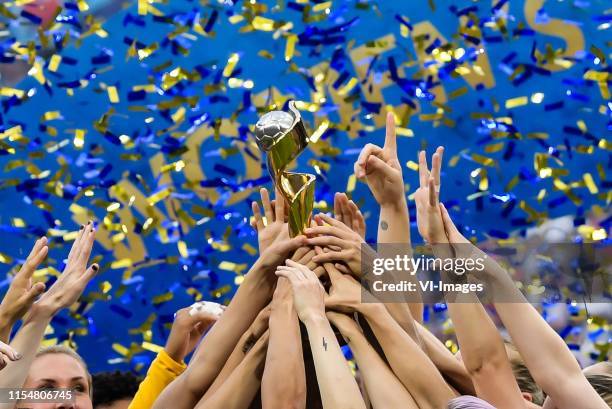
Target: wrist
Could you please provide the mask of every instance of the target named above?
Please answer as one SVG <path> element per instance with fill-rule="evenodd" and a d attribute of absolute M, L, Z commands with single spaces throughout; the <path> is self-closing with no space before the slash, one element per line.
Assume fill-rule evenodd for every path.
<path fill-rule="evenodd" d="M 408 208 L 406 198 L 404 194 L 395 197 L 391 197 L 379 203 L 381 211 L 385 211 L 398 214 L 408 213 Z"/>
<path fill-rule="evenodd" d="M 43 303 L 34 303 L 24 318 L 24 321 L 32 321 L 51 320 L 57 313 L 58 309 L 47 304 Z"/>
<path fill-rule="evenodd" d="M 314 311 L 309 311 L 301 316 L 300 318 L 306 327 L 313 326 L 318 326 L 327 321 L 327 319 L 324 312 Z"/>
<path fill-rule="evenodd" d="M 178 363 L 182 363 L 184 360 L 184 356 L 174 348 L 170 347 L 167 344 L 164 348 L 164 352 L 174 361 Z"/>
<path fill-rule="evenodd" d="M 365 302 L 367 303 L 361 303 L 355 308 L 357 312 L 361 313 L 365 318 L 372 317 L 376 317 L 380 313 L 381 309 L 385 308 L 383 304 L 377 303 Z"/>

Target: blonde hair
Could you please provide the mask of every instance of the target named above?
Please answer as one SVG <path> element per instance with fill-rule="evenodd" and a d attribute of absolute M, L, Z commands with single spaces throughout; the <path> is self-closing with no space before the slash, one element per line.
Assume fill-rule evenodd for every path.
<path fill-rule="evenodd" d="M 92 384 L 92 377 L 89 371 L 86 363 L 82 357 L 73 349 L 64 345 L 53 345 L 51 346 L 44 347 L 38 350 L 35 356 L 37 358 L 45 355 L 58 354 L 62 354 L 67 355 L 75 359 L 82 366 L 85 371 L 87 379 L 89 392 L 91 398 L 93 393 Z"/>

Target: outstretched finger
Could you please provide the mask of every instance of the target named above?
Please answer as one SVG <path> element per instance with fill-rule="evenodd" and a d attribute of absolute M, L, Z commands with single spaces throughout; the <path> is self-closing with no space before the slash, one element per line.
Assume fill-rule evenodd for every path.
<path fill-rule="evenodd" d="M 96 232 L 92 224 L 87 228 L 87 232 L 84 233 L 82 240 L 82 248 L 78 259 L 75 259 L 75 261 L 84 267 L 87 263 L 90 257 L 91 253 L 95 240 L 95 236 Z"/>
<path fill-rule="evenodd" d="M 266 218 L 266 225 L 268 225 L 274 221 L 274 215 L 270 201 L 269 193 L 267 189 L 263 187 L 260 191 L 261 198 L 265 216 Z"/>
<path fill-rule="evenodd" d="M 438 205 L 438 195 L 435 189 L 436 189 L 434 179 L 433 177 L 430 177 L 428 183 L 429 205 L 432 207 L 437 207 Z"/>
<path fill-rule="evenodd" d="M 333 226 L 318 226 L 314 227 L 310 227 L 304 230 L 304 233 L 309 236 L 326 235 L 332 236 L 344 239 L 348 239 L 349 235 L 343 229 Z"/>
<path fill-rule="evenodd" d="M 348 259 L 349 255 L 348 251 L 330 251 L 322 254 L 315 255 L 312 260 L 320 264 L 323 263 L 333 263 L 339 261 L 343 261 Z"/>
<path fill-rule="evenodd" d="M 276 187 L 275 192 L 275 220 L 278 221 L 283 221 L 284 223 L 285 217 L 285 211 L 286 213 L 285 206 L 286 206 L 285 199 L 281 192 Z"/>
<path fill-rule="evenodd" d="M 44 235 L 43 237 L 39 238 L 35 243 L 26 259 L 26 260 L 30 259 L 36 255 L 40 250 L 47 243 L 47 239 Z"/>
<path fill-rule="evenodd" d="M 46 245 L 47 242 L 45 237 L 44 245 L 38 245 L 37 251 L 35 254 L 31 254 L 17 274 L 15 278 L 20 279 L 29 280 L 33 275 L 35 271 L 42 262 L 46 257 L 48 253 L 48 248 Z M 39 241 L 43 242 L 42 239 Z"/>
<path fill-rule="evenodd" d="M 259 232 L 260 231 L 265 227 L 263 221 L 260 208 L 258 203 L 254 200 L 252 203 L 252 209 L 254 220 L 254 225 L 255 229 Z"/>
<path fill-rule="evenodd" d="M 289 281 L 293 288 L 299 281 L 299 278 L 296 277 L 296 274 L 294 270 L 287 270 L 278 268 L 275 273 L 278 277 L 283 277 L 289 280 Z"/>
<path fill-rule="evenodd" d="M 439 188 L 441 181 L 441 168 L 444 150 L 443 146 L 439 146 L 436 151 L 432 157 L 432 166 L 431 175 L 434 179 L 435 185 Z"/>
<path fill-rule="evenodd" d="M 346 240 L 337 237 L 331 236 L 318 236 L 316 237 L 312 237 L 307 240 L 308 244 L 312 246 L 318 246 L 325 247 L 336 246 L 342 248 L 346 248 Z"/>
<path fill-rule="evenodd" d="M 427 182 L 429 178 L 429 172 L 425 151 L 420 151 L 418 155 L 418 167 L 419 173 L 420 187 L 424 188 L 427 186 Z"/>
<path fill-rule="evenodd" d="M 388 111 L 386 119 L 386 130 L 384 148 L 392 152 L 397 156 L 397 148 L 395 122 L 394 114 Z"/>
<path fill-rule="evenodd" d="M 66 264 L 70 264 L 78 255 L 80 253 L 82 237 L 89 227 L 91 223 L 90 220 L 87 224 L 81 225 L 76 238 L 72 245 L 71 249 L 67 258 Z"/>
<path fill-rule="evenodd" d="M 334 218 L 337 220 L 341 220 L 342 215 L 341 211 L 340 194 L 339 192 L 336 192 L 334 196 L 334 201 L 333 205 L 334 207 Z"/>
<path fill-rule="evenodd" d="M 352 230 L 345 224 L 339 221 L 334 219 L 326 214 L 322 213 L 320 213 L 315 216 L 321 219 L 325 222 L 332 226 L 336 227 L 345 231 L 346 232 L 351 232 Z"/>

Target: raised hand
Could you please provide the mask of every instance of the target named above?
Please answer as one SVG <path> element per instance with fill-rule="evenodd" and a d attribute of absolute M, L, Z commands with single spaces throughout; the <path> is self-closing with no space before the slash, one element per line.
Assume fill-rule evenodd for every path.
<path fill-rule="evenodd" d="M 325 306 L 324 297 L 325 291 L 316 275 L 313 271 L 302 265 L 291 260 L 287 260 L 286 266 L 278 266 L 276 273 L 279 277 L 284 277 L 288 279 L 291 285 L 293 291 L 294 305 L 299 318 L 303 323 L 312 319 L 325 317 Z"/>
<path fill-rule="evenodd" d="M 337 192 L 334 197 L 334 218 L 343 223 L 361 236 L 362 239 L 365 239 L 366 227 L 365 221 L 363 215 L 355 203 L 351 200 L 349 200 L 346 194 Z"/>
<path fill-rule="evenodd" d="M 194 350 L 205 332 L 215 323 L 221 314 L 200 309 L 199 311 L 195 305 L 178 310 L 175 316 L 171 331 L 165 346 L 165 351 L 174 361 L 179 362 L 184 361 L 185 357 Z"/>
<path fill-rule="evenodd" d="M 19 271 L 14 277 L 8 290 L 0 306 L 0 341 L 7 342 L 13 325 L 26 314 L 38 296 L 44 292 L 45 288 L 45 284 L 41 282 L 37 283 L 32 283 L 32 277 L 35 271 L 48 254 L 47 239 L 45 236 L 36 241 L 29 255 Z"/>
<path fill-rule="evenodd" d="M 327 251 L 314 256 L 313 261 L 319 264 L 327 263 L 342 262 L 348 266 L 352 274 L 360 278 L 362 274 L 361 267 L 361 263 L 362 249 L 369 255 L 374 252 L 365 242 L 361 236 L 343 223 L 324 214 L 319 214 L 314 217 L 320 225 L 305 229 L 305 234 L 308 236 L 307 243 L 312 246 L 319 246 L 323 248 L 327 247 Z M 324 221 L 327 225 L 322 225 Z"/>
<path fill-rule="evenodd" d="M 354 166 L 354 171 L 357 178 L 366 182 L 376 200 L 380 206 L 405 204 L 405 197 L 403 179 L 401 166 L 398 159 L 395 126 L 394 118 L 392 113 L 388 113 L 386 120 L 386 130 L 385 143 L 382 148 L 373 144 L 367 144 L 362 150 Z"/>
<path fill-rule="evenodd" d="M 430 244 L 443 243 L 447 241 L 442 220 L 439 204 L 440 177 L 442 158 L 444 147 L 438 147 L 432 158 L 432 168 L 430 173 L 427 164 L 426 156 L 424 151 L 419 152 L 419 176 L 420 186 L 415 193 L 415 201 L 417 209 L 417 223 L 419 232 L 424 239 Z"/>
<path fill-rule="evenodd" d="M 48 291 L 44 293 L 34 305 L 37 310 L 52 316 L 62 309 L 68 307 L 78 300 L 88 283 L 94 276 L 100 267 L 96 264 L 92 264 L 88 269 L 87 265 L 95 239 L 95 230 L 91 221 L 87 225 L 82 226 L 72 247 L 67 259 L 65 269 Z"/>
<path fill-rule="evenodd" d="M 252 204 L 253 218 L 251 224 L 256 230 L 258 234 L 258 241 L 260 254 L 267 249 L 283 229 L 287 230 L 288 226 L 285 220 L 287 216 L 286 211 L 285 199 L 277 189 L 275 193 L 276 199 L 271 202 L 267 188 L 261 188 L 260 193 L 265 219 L 263 219 L 259 204 L 255 200 Z"/>

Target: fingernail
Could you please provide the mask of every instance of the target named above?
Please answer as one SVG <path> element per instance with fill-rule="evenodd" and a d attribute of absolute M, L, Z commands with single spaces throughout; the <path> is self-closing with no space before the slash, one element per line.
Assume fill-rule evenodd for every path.
<path fill-rule="evenodd" d="M 17 351 L 14 355 L 14 357 L 17 361 L 18 360 L 22 358 L 22 355 L 19 353 Z"/>

